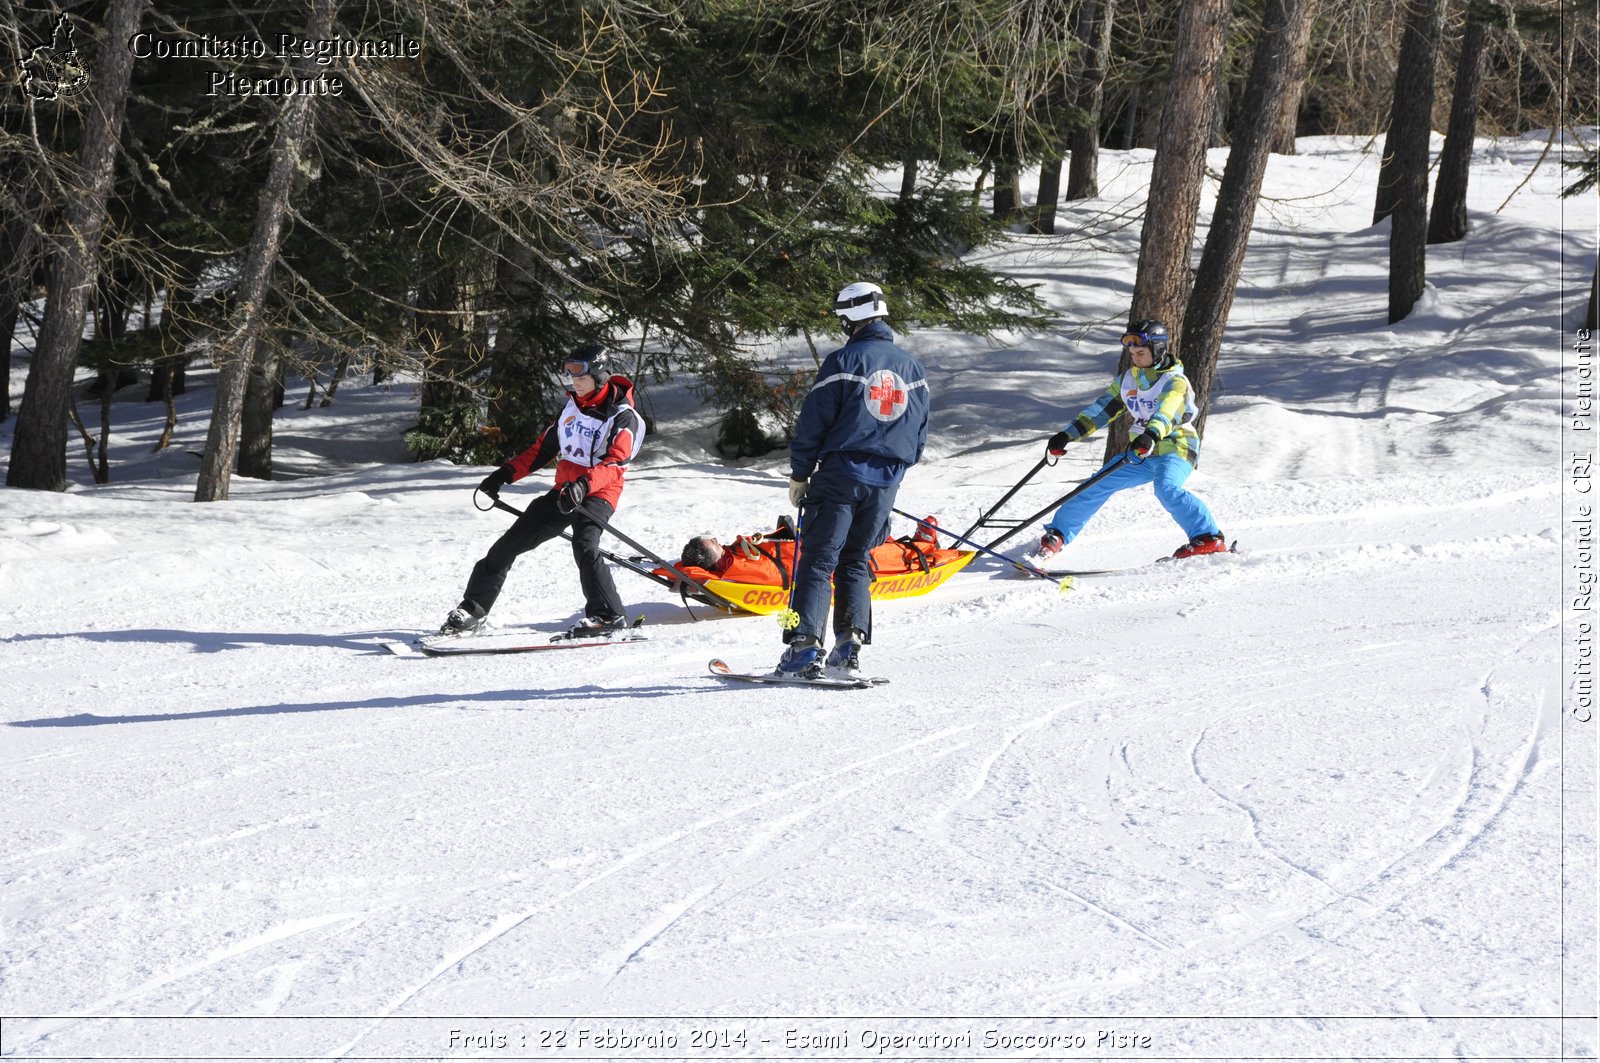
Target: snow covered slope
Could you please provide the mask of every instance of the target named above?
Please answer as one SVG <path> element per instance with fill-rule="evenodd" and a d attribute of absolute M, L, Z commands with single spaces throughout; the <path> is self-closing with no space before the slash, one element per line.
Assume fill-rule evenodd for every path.
<path fill-rule="evenodd" d="M 1472 176 L 1473 236 L 1430 253 L 1430 294 L 1406 323 L 1384 324 L 1385 230 L 1366 227 L 1376 160 L 1355 140 L 1309 141 L 1273 169 L 1232 322 L 1202 467 L 1193 480 L 1243 553 L 1080 580 L 1067 595 L 982 558 L 930 597 L 879 606 L 864 665 L 893 684 L 862 693 L 726 685 L 704 674 L 708 657 L 765 668 L 781 648 L 772 618 L 707 616 L 625 571 L 616 578 L 653 638 L 632 646 L 507 657 L 402 660 L 379 643 L 437 625 L 507 517 L 470 506 L 481 469 L 394 463 L 413 394 L 346 382 L 334 408 L 281 413 L 278 457 L 291 479 L 235 482 L 232 502 L 190 504 L 211 383 L 200 377 L 172 452 L 148 458 L 160 413 L 119 401 L 113 483 L 93 487 L 74 452 L 75 489 L 63 495 L 0 490 L 0 840 L 0 1051 L 8 1058 L 1516 1058 L 1594 1057 L 1595 993 L 1595 726 L 1573 709 L 1561 579 L 1571 568 L 1569 440 L 1562 437 L 1563 284 L 1586 284 L 1595 251 L 1595 200 L 1559 201 L 1560 174 L 1547 162 L 1516 195 L 1544 140 L 1483 142 Z M 1073 326 L 998 347 L 937 331 L 910 334 L 934 385 L 936 436 L 899 503 L 962 530 L 1039 458 L 1043 439 L 1104 386 L 1133 277 L 1135 230 L 1015 237 L 994 261 L 1043 290 Z M 617 524 L 666 553 L 698 533 L 766 528 L 785 504 L 783 456 L 725 465 L 704 450 L 705 423 L 683 394 L 660 388 L 652 401 L 671 414 L 632 474 Z M 1082 568 L 1135 565 L 1171 551 L 1183 537 L 1147 491 L 1118 496 L 1061 559 Z M 496 615 L 502 626 L 559 631 L 582 600 L 559 542 L 521 560 Z M 1036 511 L 1097 466 L 1095 439 L 1021 493 L 1015 512 Z M 1109 157 L 1106 201 L 1139 201 L 1148 153 Z M 1089 225 L 1104 201 L 1068 211 L 1069 225 Z"/>

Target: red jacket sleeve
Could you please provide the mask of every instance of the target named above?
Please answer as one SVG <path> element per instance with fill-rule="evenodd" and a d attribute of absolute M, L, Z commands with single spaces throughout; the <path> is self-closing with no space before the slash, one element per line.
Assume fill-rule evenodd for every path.
<path fill-rule="evenodd" d="M 558 449 L 556 430 L 557 424 L 553 422 L 532 446 L 506 463 L 512 470 L 512 483 L 520 480 L 536 469 L 541 468 L 557 455 Z"/>

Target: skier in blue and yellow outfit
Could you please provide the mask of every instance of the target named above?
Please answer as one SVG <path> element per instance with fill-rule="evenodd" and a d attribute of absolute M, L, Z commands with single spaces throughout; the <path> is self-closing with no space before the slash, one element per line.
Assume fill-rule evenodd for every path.
<path fill-rule="evenodd" d="M 1198 459 L 1200 439 L 1192 425 L 1197 413 L 1192 387 L 1172 349 L 1169 332 L 1162 322 L 1146 319 L 1135 324 L 1121 339 L 1133 365 L 1114 379 L 1103 394 L 1050 438 L 1046 447 L 1051 455 L 1062 455 L 1068 445 L 1125 415 L 1130 417 L 1128 461 L 1063 504 L 1047 524 L 1034 556 L 1049 558 L 1072 542 L 1113 493 L 1151 483 L 1157 499 L 1190 538 L 1173 555 L 1176 559 L 1227 551 L 1228 545 L 1207 505 L 1184 486 Z"/>

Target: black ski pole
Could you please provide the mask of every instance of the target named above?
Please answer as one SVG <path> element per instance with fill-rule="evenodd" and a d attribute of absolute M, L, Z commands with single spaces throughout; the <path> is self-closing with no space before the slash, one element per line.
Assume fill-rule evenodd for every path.
<path fill-rule="evenodd" d="M 797 585 L 798 570 L 802 545 L 802 536 L 801 532 L 805 522 L 805 511 L 808 500 L 802 497 L 796 508 L 797 521 L 794 533 L 794 550 L 791 566 L 788 601 L 786 607 L 778 615 L 779 626 L 786 632 L 784 638 L 787 645 L 788 633 L 798 626 L 800 619 L 798 612 L 794 608 L 794 596 Z"/>
<path fill-rule="evenodd" d="M 997 547 L 1037 520 L 1047 515 L 1089 487 L 1103 479 L 1132 460 L 1132 453 L 1124 452 L 1121 456 L 1078 484 L 1075 488 L 1043 509 L 1022 521 L 1018 525 L 989 544 L 990 550 Z"/>
<path fill-rule="evenodd" d="M 573 511 L 581 514 L 600 526 L 604 530 L 657 564 L 676 572 L 685 579 L 690 578 L 678 569 L 676 563 L 668 561 L 624 534 L 594 512 L 584 503 L 579 503 Z"/>
<path fill-rule="evenodd" d="M 572 512 L 580 512 L 599 526 L 637 551 L 645 557 L 661 566 L 676 572 L 688 579 L 676 566 L 620 532 L 584 505 L 580 503 Z M 520 517 L 525 512 L 509 505 L 496 497 L 491 508 L 501 509 Z M 567 531 L 562 530 L 557 533 L 562 537 L 570 541 L 572 537 Z"/>
<path fill-rule="evenodd" d="M 676 563 L 668 561 L 629 537 L 588 508 L 586 504 L 580 503 L 575 509 L 604 530 L 649 559 L 677 574 L 686 583 L 695 586 L 698 594 L 703 594 L 715 604 L 732 611 L 740 611 L 740 607 L 706 588 L 680 569 Z"/>
<path fill-rule="evenodd" d="M 1070 576 L 1058 581 L 1058 577 L 1052 575 L 1027 562 L 1007 557 L 966 537 L 952 532 L 926 520 L 915 517 L 908 512 L 894 507 L 891 512 L 905 517 L 924 527 L 971 546 L 980 552 L 988 554 L 1029 575 L 1056 583 L 1063 592 L 1070 589 L 1073 581 Z"/>
<path fill-rule="evenodd" d="M 1009 490 L 992 506 L 980 516 L 964 534 L 969 537 L 979 528 L 984 526 L 989 517 L 996 512 L 1041 470 L 1051 463 L 1048 454 L 1031 469 Z"/>
<path fill-rule="evenodd" d="M 705 587 L 686 574 L 673 563 L 666 560 L 624 535 L 584 506 L 579 506 L 580 511 L 587 517 L 650 560 L 676 573 L 684 584 L 695 587 L 695 596 L 705 604 L 728 611 L 741 611 L 738 606 Z M 674 587 L 673 581 L 667 580 L 625 558 L 601 549 L 601 555 L 612 561 L 670 588 Z M 520 517 L 524 512 L 495 497 L 491 509 L 500 509 Z M 557 533 L 570 542 L 573 537 L 565 529 Z"/>

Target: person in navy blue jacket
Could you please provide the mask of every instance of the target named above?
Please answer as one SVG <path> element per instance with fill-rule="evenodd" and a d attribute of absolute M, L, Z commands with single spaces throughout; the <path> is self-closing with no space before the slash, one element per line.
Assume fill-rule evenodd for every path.
<path fill-rule="evenodd" d="M 832 307 L 849 338 L 846 344 L 826 357 L 803 404 L 790 445 L 790 502 L 801 512 L 800 539 L 792 601 L 799 622 L 786 634 L 787 647 L 776 673 L 805 678 L 857 675 L 860 647 L 871 642 L 870 550 L 884 541 L 898 487 L 907 469 L 921 459 L 928 435 L 930 397 L 923 364 L 897 346 L 886 320 L 889 308 L 882 289 L 871 282 L 855 282 L 840 291 Z M 822 637 L 832 599 L 835 648 L 822 659 Z"/>

